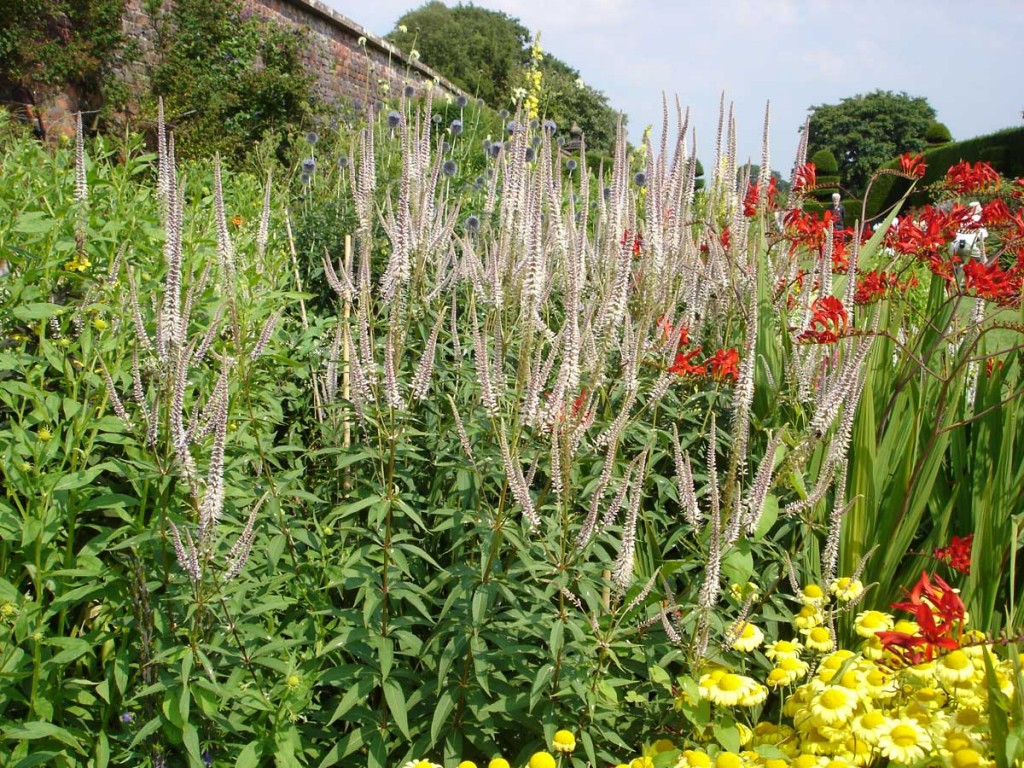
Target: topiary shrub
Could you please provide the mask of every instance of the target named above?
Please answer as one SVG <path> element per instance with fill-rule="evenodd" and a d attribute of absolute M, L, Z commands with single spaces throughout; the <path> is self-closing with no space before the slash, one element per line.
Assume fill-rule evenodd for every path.
<path fill-rule="evenodd" d="M 929 146 L 935 146 L 945 144 L 952 141 L 952 137 L 948 128 L 945 124 L 938 122 L 933 122 L 926 131 L 925 136 L 925 140 Z"/>
<path fill-rule="evenodd" d="M 839 169 L 838 162 L 833 152 L 828 149 L 821 149 L 812 156 L 811 161 L 815 166 L 818 178 L 830 176 L 837 176 Z"/>

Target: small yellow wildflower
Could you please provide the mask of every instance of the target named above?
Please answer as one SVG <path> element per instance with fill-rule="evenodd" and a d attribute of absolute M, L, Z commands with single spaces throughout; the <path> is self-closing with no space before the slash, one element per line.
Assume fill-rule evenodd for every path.
<path fill-rule="evenodd" d="M 300 676 L 293 674 L 288 676 L 286 683 L 289 688 L 294 688 L 298 687 L 301 681 Z"/>
<path fill-rule="evenodd" d="M 876 610 L 868 610 L 860 613 L 856 616 L 855 625 L 855 632 L 862 637 L 871 638 L 881 631 L 887 631 L 893 628 L 894 621 L 892 616 Z"/>
<path fill-rule="evenodd" d="M 800 599 L 806 605 L 818 607 L 823 605 L 827 598 L 826 594 L 821 587 L 817 584 L 812 583 L 807 585 L 801 590 Z"/>
<path fill-rule="evenodd" d="M 802 646 L 798 641 L 792 640 L 779 640 L 766 647 L 765 656 L 771 660 L 777 660 L 781 658 L 798 658 L 802 650 Z"/>
<path fill-rule="evenodd" d="M 629 768 L 653 768 L 653 761 L 651 757 L 647 756 L 641 756 L 632 760 L 629 765 Z"/>
<path fill-rule="evenodd" d="M 821 611 L 817 606 L 808 604 L 803 606 L 799 612 L 794 616 L 794 623 L 799 629 L 804 630 L 817 626 L 823 623 L 824 617 Z"/>
<path fill-rule="evenodd" d="M 852 690 L 839 686 L 830 686 L 811 701 L 811 714 L 812 722 L 817 725 L 834 726 L 846 723 L 852 716 L 858 704 L 858 697 Z"/>
<path fill-rule="evenodd" d="M 717 674 L 713 673 L 701 677 L 698 688 L 702 696 L 717 704 L 728 707 L 740 705 L 742 701 L 758 687 L 758 683 L 750 678 L 732 673 Z"/>
<path fill-rule="evenodd" d="M 892 721 L 889 728 L 880 735 L 878 746 L 883 756 L 900 763 L 913 763 L 924 758 L 930 751 L 932 747 L 931 735 L 916 721 L 905 716 Z"/>
<path fill-rule="evenodd" d="M 98 316 L 92 319 L 92 325 L 94 329 L 100 332 L 105 331 L 108 327 L 108 323 L 101 317 Z"/>
<path fill-rule="evenodd" d="M 833 650 L 834 645 L 833 640 L 829 631 L 826 627 L 820 626 L 815 626 L 806 631 L 806 644 L 808 648 L 822 652 L 828 652 Z"/>
<path fill-rule="evenodd" d="M 847 602 L 856 599 L 862 595 L 864 591 L 863 583 L 859 580 L 848 577 L 841 577 L 832 582 L 830 586 L 830 592 L 841 602 Z"/>
<path fill-rule="evenodd" d="M 936 665 L 936 674 L 940 680 L 948 684 L 953 685 L 971 680 L 975 674 L 975 668 L 967 654 L 961 650 L 957 649 L 939 658 Z"/>
<path fill-rule="evenodd" d="M 762 644 L 764 640 L 764 634 L 760 629 L 750 622 L 746 622 L 736 638 L 732 644 L 733 649 L 745 652 L 749 652 L 754 650 Z"/>
<path fill-rule="evenodd" d="M 37 437 L 39 441 L 43 442 L 47 442 L 52 439 L 53 435 L 51 431 L 48 427 L 44 426 L 37 429 Z"/>
<path fill-rule="evenodd" d="M 574 735 L 568 730 L 557 730 L 553 737 L 552 748 L 553 752 L 570 753 L 576 748 L 576 740 Z"/>

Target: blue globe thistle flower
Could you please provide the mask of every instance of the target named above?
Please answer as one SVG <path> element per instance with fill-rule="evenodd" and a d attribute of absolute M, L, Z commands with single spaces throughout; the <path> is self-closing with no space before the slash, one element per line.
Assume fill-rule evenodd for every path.
<path fill-rule="evenodd" d="M 344 155 L 339 156 L 337 163 L 339 169 L 343 170 L 348 168 L 349 162 L 349 158 Z"/>
<path fill-rule="evenodd" d="M 308 174 L 304 173 L 300 176 L 302 185 L 309 185 L 312 177 Z"/>
<path fill-rule="evenodd" d="M 485 178 L 482 176 L 477 176 L 473 182 L 473 186 L 478 189 L 483 187 L 485 183 Z"/>
<path fill-rule="evenodd" d="M 453 136 L 459 136 L 463 131 L 463 123 L 460 119 L 456 119 L 451 122 L 449 128 L 450 131 Z"/>
<path fill-rule="evenodd" d="M 519 131 L 520 129 L 519 123 L 513 120 L 506 124 L 506 130 L 508 134 L 513 135 Z"/>
<path fill-rule="evenodd" d="M 454 160 L 449 159 L 444 162 L 441 169 L 443 174 L 450 177 L 455 175 L 458 169 L 457 165 Z"/>
<path fill-rule="evenodd" d="M 414 97 L 415 93 L 415 88 L 410 85 L 406 85 L 404 89 L 404 94 L 406 98 L 410 98 Z"/>
<path fill-rule="evenodd" d="M 135 717 L 134 713 L 128 712 L 122 712 L 120 716 L 120 721 L 124 724 L 130 724 L 134 721 Z"/>
<path fill-rule="evenodd" d="M 647 182 L 647 175 L 643 172 L 639 172 L 634 175 L 633 179 L 635 184 L 640 187 L 644 187 Z"/>
<path fill-rule="evenodd" d="M 468 103 L 467 97 L 463 95 L 459 95 L 456 99 L 456 103 L 459 108 L 465 108 Z"/>
<path fill-rule="evenodd" d="M 555 133 L 557 130 L 557 125 L 554 120 L 549 119 L 543 120 L 542 126 L 543 130 L 548 133 Z"/>
<path fill-rule="evenodd" d="M 527 162 L 531 162 L 535 160 L 536 153 L 533 147 L 527 147 L 525 151 L 525 159 Z"/>
<path fill-rule="evenodd" d="M 306 134 L 305 140 L 308 144 L 313 145 L 317 144 L 319 137 L 316 131 L 311 131 Z"/>
<path fill-rule="evenodd" d="M 485 138 L 482 143 L 483 150 L 486 155 L 489 155 L 491 150 L 491 142 Z"/>
<path fill-rule="evenodd" d="M 432 115 L 431 119 L 434 124 L 440 124 L 442 121 L 442 116 L 439 112 Z"/>
<path fill-rule="evenodd" d="M 500 154 L 503 148 L 503 144 L 496 142 L 491 145 L 489 151 L 492 158 L 497 158 Z"/>
<path fill-rule="evenodd" d="M 479 230 L 480 224 L 480 219 L 475 215 L 469 215 L 465 222 L 465 228 L 468 233 L 475 234 Z"/>
<path fill-rule="evenodd" d="M 503 121 L 507 119 L 510 115 L 509 111 L 505 109 L 501 109 L 498 114 L 499 118 Z"/>
<path fill-rule="evenodd" d="M 602 194 L 605 201 L 609 201 L 611 197 L 611 188 L 607 186 L 602 190 Z"/>
<path fill-rule="evenodd" d="M 478 98 L 476 101 L 476 105 L 478 108 L 482 108 L 485 106 L 485 102 L 482 98 Z"/>
<path fill-rule="evenodd" d="M 531 143 L 534 148 L 539 147 L 542 142 L 541 136 L 534 135 L 531 139 Z"/>
<path fill-rule="evenodd" d="M 536 118 L 532 118 L 529 122 L 529 127 L 533 130 L 537 130 L 540 126 L 540 121 Z"/>
<path fill-rule="evenodd" d="M 304 174 L 309 175 L 314 174 L 316 167 L 316 162 L 314 158 L 307 158 L 302 161 L 301 167 Z"/>
<path fill-rule="evenodd" d="M 387 123 L 389 127 L 393 129 L 398 127 L 401 122 L 401 114 L 397 111 L 393 110 L 388 113 L 387 118 Z"/>
<path fill-rule="evenodd" d="M 442 141 L 442 153 L 449 153 L 452 149 L 452 145 L 447 141 Z"/>
<path fill-rule="evenodd" d="M 565 164 L 567 171 L 571 173 L 576 170 L 578 164 L 576 160 L 571 158 L 567 160 Z"/>

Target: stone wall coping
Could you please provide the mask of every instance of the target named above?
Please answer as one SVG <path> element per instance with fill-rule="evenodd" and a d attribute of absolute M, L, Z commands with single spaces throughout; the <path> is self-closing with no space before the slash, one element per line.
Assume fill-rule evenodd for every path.
<path fill-rule="evenodd" d="M 376 35 L 319 0 L 283 0 L 288 4 L 313 14 L 357 37 L 365 37 L 367 47 L 371 47 L 386 54 L 419 73 L 429 80 L 436 81 L 444 88 L 454 94 L 470 95 L 421 61 L 412 59 L 404 52 L 386 40 Z"/>

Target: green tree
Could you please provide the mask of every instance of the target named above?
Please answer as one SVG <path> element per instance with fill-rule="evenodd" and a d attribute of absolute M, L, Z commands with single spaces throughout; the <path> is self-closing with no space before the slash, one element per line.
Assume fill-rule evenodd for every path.
<path fill-rule="evenodd" d="M 510 96 L 514 73 L 528 62 L 527 44 L 530 39 L 529 30 L 516 19 L 503 13 L 476 7 L 460 5 L 450 8 L 437 0 L 433 0 L 401 17 L 387 39 L 406 52 L 415 48 L 421 54 L 421 60 L 460 87 L 493 105 L 506 104 Z"/>
<path fill-rule="evenodd" d="M 621 116 L 609 104 L 606 96 L 583 81 L 578 71 L 556 57 L 546 53 L 541 65 L 543 92 L 541 102 L 541 111 L 544 116 L 553 120 L 566 132 L 575 124 L 582 130 L 588 152 L 609 157 L 613 154 L 618 120 Z M 626 117 L 622 114 L 621 119 L 625 125 Z"/>
<path fill-rule="evenodd" d="M 811 107 L 808 147 L 810 155 L 822 149 L 830 149 L 838 160 L 839 174 L 849 193 L 854 196 L 862 196 L 872 173 L 883 164 L 902 153 L 920 151 L 926 146 L 925 134 L 937 114 L 924 97 L 912 97 L 904 92 L 898 93 L 878 90 L 868 94 L 845 98 L 836 105 L 822 105 Z"/>

